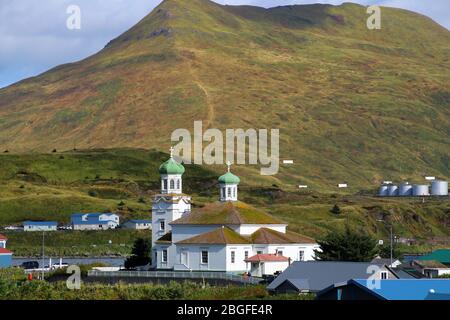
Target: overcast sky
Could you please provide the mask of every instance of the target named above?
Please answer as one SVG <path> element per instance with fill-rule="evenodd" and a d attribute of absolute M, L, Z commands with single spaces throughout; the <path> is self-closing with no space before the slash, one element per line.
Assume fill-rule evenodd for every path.
<path fill-rule="evenodd" d="M 162 0 L 4 0 L 0 0 L 0 88 L 25 78 L 39 74 L 59 64 L 76 61 L 88 56 L 102 49 L 107 42 L 122 33 L 135 24 L 152 10 Z M 350 1 L 366 5 L 374 4 L 402 8 L 422 13 L 432 18 L 450 30 L 450 0 L 354 0 Z M 247 4 L 268 7 L 297 4 L 318 3 L 340 4 L 346 1 L 332 0 L 215 0 L 223 4 Z M 66 26 L 66 21 L 69 15 L 65 12 L 70 5 L 78 5 L 81 10 L 81 30 L 69 30 Z"/>

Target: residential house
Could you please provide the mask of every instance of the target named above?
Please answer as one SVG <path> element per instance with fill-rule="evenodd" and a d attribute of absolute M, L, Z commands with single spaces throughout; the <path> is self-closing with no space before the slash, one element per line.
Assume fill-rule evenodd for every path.
<path fill-rule="evenodd" d="M 109 213 L 81 213 L 77 214 L 73 214 L 71 217 L 71 225 L 73 230 L 103 230 L 114 229 L 118 227 L 120 222 L 120 218 L 117 214 Z"/>
<path fill-rule="evenodd" d="M 58 222 L 54 221 L 26 221 L 23 223 L 24 231 L 28 232 L 47 231 L 56 231 L 58 226 Z"/>
<path fill-rule="evenodd" d="M 414 267 L 418 268 L 423 275 L 428 278 L 435 278 L 444 275 L 450 275 L 450 268 L 446 265 L 438 261 L 434 260 L 413 260 L 415 261 L 411 262 L 411 266 Z"/>
<path fill-rule="evenodd" d="M 0 268 L 4 268 L 9 267 L 12 265 L 12 255 L 13 253 L 7 249 L 6 250 L 6 246 L 7 240 L 8 240 L 6 236 L 0 234 Z"/>
<path fill-rule="evenodd" d="M 122 224 L 122 227 L 127 229 L 140 230 L 151 230 L 152 228 L 152 221 L 150 220 L 130 220 Z"/>
<path fill-rule="evenodd" d="M 450 279 L 416 279 L 380 280 L 377 282 L 365 279 L 357 279 L 331 285 L 318 293 L 317 300 L 450 300 Z"/>
<path fill-rule="evenodd" d="M 395 268 L 401 265 L 403 263 L 399 260 L 397 259 L 393 259 L 391 262 L 391 259 L 387 258 L 384 258 L 378 257 L 371 261 L 372 263 L 385 265 L 391 268 Z"/>
<path fill-rule="evenodd" d="M 286 293 L 316 293 L 336 283 L 340 283 L 348 281 L 352 279 L 383 279 L 397 279 L 397 277 L 390 268 L 382 264 L 378 264 L 362 262 L 319 261 L 309 261 L 305 262 L 295 261 L 266 288 L 273 294 Z"/>
<path fill-rule="evenodd" d="M 191 210 L 191 197 L 182 193 L 182 176 L 186 169 L 171 156 L 169 160 L 162 164 L 159 169 L 161 177 L 161 193 L 154 198 L 152 210 L 152 267 L 156 269 L 204 271 L 216 271 L 240 274 L 250 272 L 261 275 L 278 271 L 282 271 L 289 265 L 289 261 L 302 260 L 312 260 L 314 256 L 314 250 L 319 248 L 316 242 L 311 238 L 289 231 L 285 222 L 263 211 L 238 200 L 238 186 L 241 180 L 230 171 L 230 166 L 226 173 L 219 178 L 219 200 Z M 273 258 L 274 255 L 281 258 Z"/>
<path fill-rule="evenodd" d="M 448 267 L 450 267 L 450 249 L 438 249 L 427 255 L 422 256 L 415 259 L 416 260 L 422 261 L 427 260 L 433 260 L 441 263 L 447 266 Z"/>

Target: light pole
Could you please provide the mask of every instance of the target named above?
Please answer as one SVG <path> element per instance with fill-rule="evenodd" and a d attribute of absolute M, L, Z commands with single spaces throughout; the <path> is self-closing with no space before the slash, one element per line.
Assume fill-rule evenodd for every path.
<path fill-rule="evenodd" d="M 393 227 L 391 222 L 390 227 L 390 266 L 392 266 L 393 262 Z"/>
<path fill-rule="evenodd" d="M 390 223 L 389 223 L 390 241 L 390 267 L 393 263 L 393 226 L 392 222 Z M 383 222 L 387 227 L 387 224 L 385 220 L 379 219 L 376 221 Z"/>
<path fill-rule="evenodd" d="M 42 236 L 42 280 L 44 280 L 44 274 L 45 258 L 45 250 L 44 252 L 45 244 L 45 231 L 43 231 Z"/>

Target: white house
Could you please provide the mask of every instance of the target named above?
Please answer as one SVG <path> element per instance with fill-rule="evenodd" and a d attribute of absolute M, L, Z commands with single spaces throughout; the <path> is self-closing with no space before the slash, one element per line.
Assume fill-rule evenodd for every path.
<path fill-rule="evenodd" d="M 71 225 L 73 230 L 103 230 L 114 229 L 118 227 L 120 222 L 120 218 L 117 214 L 107 213 L 82 213 L 78 214 L 73 214 L 71 217 Z"/>
<path fill-rule="evenodd" d="M 57 230 L 58 222 L 54 221 L 26 221 L 23 223 L 24 231 L 30 232 L 43 231 L 55 231 Z"/>
<path fill-rule="evenodd" d="M 229 171 L 219 178 L 220 197 L 218 201 L 191 211 L 191 198 L 182 193 L 182 176 L 185 170 L 183 166 L 175 161 L 172 157 L 160 166 L 161 182 L 161 193 L 155 197 L 152 209 L 152 220 L 153 224 L 152 235 L 152 258 L 153 267 L 157 269 L 176 270 L 209 271 L 218 271 L 234 273 L 255 272 L 259 275 L 272 274 L 277 271 L 282 271 L 293 261 L 307 261 L 314 259 L 314 249 L 320 248 L 314 240 L 305 236 L 287 230 L 287 224 L 275 217 L 238 200 L 238 186 L 241 180 Z"/>
<path fill-rule="evenodd" d="M 152 228 L 152 221 L 150 220 L 130 220 L 122 224 L 122 227 L 127 229 L 140 230 L 151 230 Z"/>

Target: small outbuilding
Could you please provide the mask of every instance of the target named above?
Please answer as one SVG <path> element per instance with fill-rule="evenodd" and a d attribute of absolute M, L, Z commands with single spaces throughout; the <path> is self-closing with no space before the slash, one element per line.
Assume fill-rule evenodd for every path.
<path fill-rule="evenodd" d="M 23 223 L 24 231 L 28 232 L 45 231 L 56 231 L 58 226 L 58 222 L 54 221 L 26 221 Z"/>
<path fill-rule="evenodd" d="M 122 224 L 122 227 L 127 229 L 140 230 L 151 230 L 152 228 L 152 221 L 150 220 L 130 220 Z"/>
<path fill-rule="evenodd" d="M 120 222 L 120 218 L 117 214 L 109 213 L 82 213 L 78 214 L 73 214 L 71 217 L 71 225 L 73 230 L 105 230 L 114 229 L 118 227 Z"/>
<path fill-rule="evenodd" d="M 290 262 L 289 258 L 281 255 L 273 254 L 258 254 L 243 260 L 247 263 L 250 263 L 250 272 L 252 276 L 261 277 L 267 275 L 271 275 L 283 272 L 289 266 Z"/>

